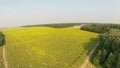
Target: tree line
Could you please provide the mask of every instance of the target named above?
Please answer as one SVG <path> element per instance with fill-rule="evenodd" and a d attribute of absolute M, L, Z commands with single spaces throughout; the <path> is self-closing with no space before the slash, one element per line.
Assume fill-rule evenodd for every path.
<path fill-rule="evenodd" d="M 63 28 L 68 27 L 72 27 L 76 25 L 81 25 L 81 23 L 58 23 L 54 24 L 44 24 L 38 25 L 34 25 L 22 26 L 25 27 L 29 27 L 42 26 L 55 28 Z"/>
<path fill-rule="evenodd" d="M 120 29 L 120 25 L 118 24 L 88 24 L 86 25 L 81 27 L 82 30 L 85 30 L 93 32 L 100 33 L 101 34 L 102 33 L 107 32 L 111 29 Z"/>

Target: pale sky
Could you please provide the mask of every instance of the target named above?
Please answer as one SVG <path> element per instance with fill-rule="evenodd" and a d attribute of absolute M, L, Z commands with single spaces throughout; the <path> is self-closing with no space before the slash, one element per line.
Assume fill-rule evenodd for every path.
<path fill-rule="evenodd" d="M 120 23 L 120 0 L 0 0 L 0 28 L 7 27 L 12 27 L 16 26 L 37 24 L 54 23 L 67 23 L 72 22 L 74 23 L 78 22 L 82 23 L 85 22 L 89 22 L 112 23 Z"/>

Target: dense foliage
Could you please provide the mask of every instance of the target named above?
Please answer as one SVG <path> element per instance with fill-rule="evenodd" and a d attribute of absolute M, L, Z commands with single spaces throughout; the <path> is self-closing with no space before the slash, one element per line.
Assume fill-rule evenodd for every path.
<path fill-rule="evenodd" d="M 107 32 L 112 28 L 116 29 L 120 29 L 120 25 L 118 24 L 87 24 L 89 25 L 85 25 L 80 28 L 83 30 L 85 30 L 93 32 L 102 33 Z"/>
<path fill-rule="evenodd" d="M 58 28 L 71 27 L 77 25 L 81 25 L 81 23 L 58 23 L 56 24 L 48 24 L 38 25 L 34 25 L 24 26 L 22 27 L 27 27 L 40 26 L 45 26 L 49 27 Z"/>
<path fill-rule="evenodd" d="M 100 40 L 99 38 L 100 42 L 100 43 L 95 52 L 93 58 L 92 56 L 92 61 L 95 65 L 99 66 L 99 65 L 103 67 L 104 68 L 120 68 L 120 30 L 115 29 L 111 29 L 111 30 L 100 35 Z"/>

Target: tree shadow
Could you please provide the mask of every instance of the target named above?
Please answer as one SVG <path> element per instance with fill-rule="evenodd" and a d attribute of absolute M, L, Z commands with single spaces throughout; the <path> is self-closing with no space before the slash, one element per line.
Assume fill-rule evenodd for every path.
<path fill-rule="evenodd" d="M 91 38 L 88 40 L 90 41 L 84 44 L 84 48 L 87 52 L 87 54 L 88 56 L 91 51 L 95 46 L 98 42 L 98 38 Z"/>
<path fill-rule="evenodd" d="M 78 60 L 82 57 L 80 56 L 83 55 L 86 51 L 87 53 L 87 57 L 86 57 L 87 59 L 91 51 L 97 43 L 98 42 L 98 38 L 91 38 L 90 37 L 89 42 L 85 43 L 83 47 L 85 49 L 81 52 L 80 52 L 78 57 L 76 57 L 76 58 L 73 62 L 74 65 L 77 61 Z M 89 56 L 89 61 L 93 64 L 90 59 L 92 58 L 90 57 Z"/>
<path fill-rule="evenodd" d="M 87 58 L 88 58 L 88 60 L 90 61 L 90 63 L 95 66 L 97 66 L 95 64 L 94 65 L 92 60 L 94 59 L 94 54 L 96 52 L 96 49 L 97 49 L 96 45 L 98 45 L 99 39 L 98 38 L 90 38 L 90 41 L 89 42 L 85 43 L 84 48 L 87 51 Z M 92 52 L 93 49 L 95 50 Z M 94 49 L 95 46 L 96 48 Z M 92 52 L 92 53 L 91 52 Z"/>

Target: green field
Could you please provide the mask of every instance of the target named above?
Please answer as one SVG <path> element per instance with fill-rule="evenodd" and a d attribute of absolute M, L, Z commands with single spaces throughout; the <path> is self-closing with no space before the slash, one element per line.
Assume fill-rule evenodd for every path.
<path fill-rule="evenodd" d="M 9 68 L 76 68 L 80 66 L 84 61 L 85 60 L 87 55 L 89 51 L 93 48 L 97 41 L 94 39 L 92 38 L 97 38 L 98 34 L 96 33 L 89 32 L 81 30 L 77 28 L 71 28 L 73 27 L 65 28 L 59 28 L 41 27 L 21 27 L 17 28 L 14 28 L 4 29 L 1 31 L 5 34 L 6 38 L 5 51 L 7 62 L 9 64 L 7 64 Z M 1 54 L 1 50 L 0 52 Z"/>

